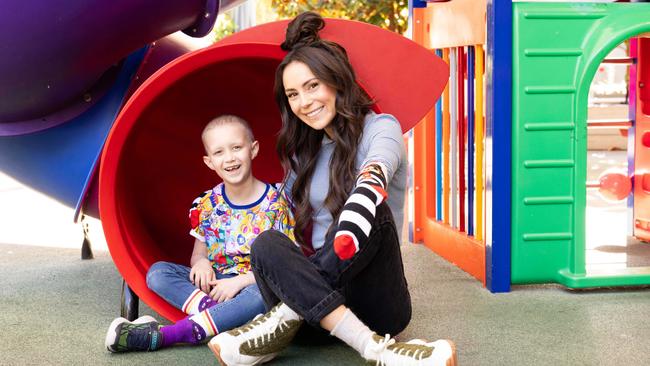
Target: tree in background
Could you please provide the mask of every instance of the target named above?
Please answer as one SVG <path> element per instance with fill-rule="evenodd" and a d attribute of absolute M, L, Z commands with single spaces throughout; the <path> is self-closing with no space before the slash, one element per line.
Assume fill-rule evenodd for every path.
<path fill-rule="evenodd" d="M 279 0 L 271 0 L 271 5 L 280 17 L 278 18 L 292 18 L 305 11 L 315 11 L 325 17 L 356 20 L 376 25 L 382 28 L 402 34 L 407 30 L 408 5 L 407 0 L 396 0 L 394 1 L 386 0 Z"/>
<path fill-rule="evenodd" d="M 256 20 L 258 24 L 274 21 L 280 19 L 292 18 L 304 11 L 314 11 L 326 17 L 355 20 L 372 24 L 402 34 L 407 30 L 408 5 L 407 0 L 397 0 L 393 1 L 387 0 L 247 0 L 256 2 Z M 219 15 L 213 33 L 215 42 L 233 33 L 236 28 L 231 14 L 233 10 L 229 11 Z"/>
<path fill-rule="evenodd" d="M 212 31 L 212 34 L 214 38 L 214 43 L 234 33 L 236 28 L 234 21 L 230 12 L 226 12 L 218 15 L 215 25 Z"/>

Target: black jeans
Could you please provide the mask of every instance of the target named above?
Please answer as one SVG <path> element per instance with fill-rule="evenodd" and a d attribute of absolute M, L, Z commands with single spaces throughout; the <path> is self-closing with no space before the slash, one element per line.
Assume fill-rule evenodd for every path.
<path fill-rule="evenodd" d="M 310 257 L 305 257 L 301 250 L 281 232 L 271 230 L 261 233 L 254 242 L 251 251 L 251 261 L 256 281 L 268 309 L 279 302 L 284 302 L 313 326 L 318 326 L 321 319 L 339 306 L 345 304 L 367 325 L 378 334 L 388 333 L 394 335 L 402 331 L 408 324 L 411 318 L 411 301 L 405 277 L 398 237 L 392 214 L 385 202 L 378 207 L 368 240 L 360 246 L 360 251 L 349 260 L 342 261 L 335 254 L 333 248 L 333 232 L 327 237 L 323 247 Z"/>

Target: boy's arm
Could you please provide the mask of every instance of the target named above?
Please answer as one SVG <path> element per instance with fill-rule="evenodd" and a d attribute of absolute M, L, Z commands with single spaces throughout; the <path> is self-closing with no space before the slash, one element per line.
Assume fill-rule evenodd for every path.
<path fill-rule="evenodd" d="M 213 287 L 209 295 L 214 300 L 220 303 L 233 298 L 244 288 L 248 286 L 256 283 L 252 270 L 247 273 L 235 276 L 230 278 L 220 279 L 215 279 L 209 282 Z"/>
<path fill-rule="evenodd" d="M 193 251 L 190 261 L 191 267 L 189 278 L 192 283 L 203 292 L 208 293 L 211 287 L 210 282 L 215 279 L 215 274 L 211 262 L 208 258 L 208 252 L 206 244 L 199 239 L 195 239 Z"/>

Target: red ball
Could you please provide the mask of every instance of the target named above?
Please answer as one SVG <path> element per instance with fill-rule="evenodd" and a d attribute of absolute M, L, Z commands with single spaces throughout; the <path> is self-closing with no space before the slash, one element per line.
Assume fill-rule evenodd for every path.
<path fill-rule="evenodd" d="M 608 200 L 617 201 L 625 199 L 630 194 L 632 187 L 631 178 L 624 174 L 620 173 L 607 172 L 599 177 L 599 191 L 602 196 Z"/>

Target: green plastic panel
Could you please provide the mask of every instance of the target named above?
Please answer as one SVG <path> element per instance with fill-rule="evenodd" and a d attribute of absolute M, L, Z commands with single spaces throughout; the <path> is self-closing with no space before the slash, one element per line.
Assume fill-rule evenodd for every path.
<path fill-rule="evenodd" d="M 634 3 L 518 3 L 513 3 L 513 84 L 512 175 L 512 284 L 523 284 L 556 282 L 572 288 L 650 284 L 650 268 L 639 268 L 608 273 L 585 273 L 586 150 L 588 89 L 599 64 L 612 49 L 628 38 L 650 31 L 650 4 Z"/>

